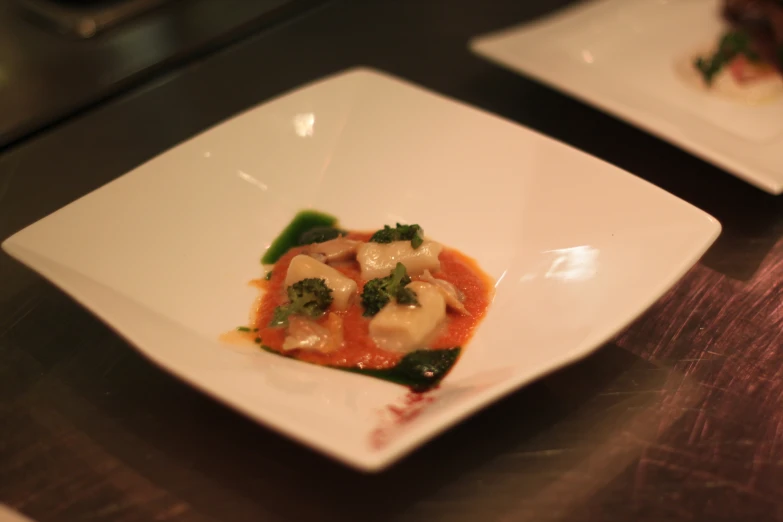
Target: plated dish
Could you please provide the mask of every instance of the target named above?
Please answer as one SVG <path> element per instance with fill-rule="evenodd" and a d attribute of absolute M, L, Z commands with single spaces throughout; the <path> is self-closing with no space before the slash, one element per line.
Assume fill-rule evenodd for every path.
<path fill-rule="evenodd" d="M 714 164 L 774 195 L 783 192 L 783 170 L 778 159 L 783 145 L 783 81 L 780 74 L 781 6 L 773 0 L 699 0 L 679 1 L 637 0 L 599 0 L 581 3 L 538 21 L 478 37 L 470 45 L 479 55 L 531 77 L 619 117 Z"/>
<path fill-rule="evenodd" d="M 419 224 L 388 226 L 374 232 L 341 230 L 334 216 L 312 211 L 299 212 L 272 244 L 262 260 L 267 266 L 266 276 L 255 283 L 263 291 L 251 324 L 236 329 L 247 339 L 269 352 L 328 367 L 386 380 L 407 386 L 414 392 L 420 393 L 434 388 L 452 368 L 489 306 L 493 292 L 493 282 L 472 259 L 427 237 Z"/>
<path fill-rule="evenodd" d="M 525 128 L 371 69 L 353 69 L 299 88 L 211 128 L 28 227 L 2 243 L 5 250 L 59 287 L 105 322 L 155 364 L 257 422 L 355 468 L 371 472 L 383 469 L 473 412 L 546 373 L 589 354 L 649 306 L 694 264 L 719 233 L 720 225 L 704 212 L 620 169 Z M 290 305 L 284 256 L 273 260 L 271 281 L 266 281 L 260 257 L 289 250 L 275 241 L 299 211 L 321 209 L 339 217 L 339 230 L 374 232 L 400 223 L 424 227 L 423 239 L 441 244 L 440 271 L 428 268 L 433 278 L 445 278 L 465 294 L 470 326 L 456 333 L 460 342 L 408 344 L 408 348 L 461 348 L 456 364 L 426 393 L 411 393 L 410 385 L 297 360 L 296 350 L 282 349 L 291 330 L 268 328 L 278 308 Z M 351 260 L 356 289 L 350 305 L 356 321 L 365 321 L 359 281 L 387 278 L 386 271 L 361 277 L 359 263 Z M 460 261 L 463 275 L 484 273 L 489 280 L 475 294 L 454 275 L 450 261 Z M 249 343 L 228 343 L 222 336 L 238 326 L 248 329 Z M 345 351 L 324 362 L 331 366 L 352 355 Z M 337 296 L 317 321 L 329 321 Z M 309 258 L 323 263 L 328 253 L 309 251 Z M 259 280 L 268 286 L 259 312 Z M 460 313 L 446 310 L 447 321 L 462 321 Z M 405 267 L 412 282 L 426 276 Z M 347 237 L 370 244 L 366 234 Z M 285 317 L 310 319 L 287 310 Z M 275 353 L 260 349 L 265 342 Z M 289 252 L 290 261 L 302 252 Z"/>
<path fill-rule="evenodd" d="M 718 39 L 681 65 L 681 71 L 685 79 L 709 92 L 745 103 L 762 103 L 772 101 L 783 95 L 783 4 L 774 0 L 724 0 L 721 14 L 728 25 Z"/>

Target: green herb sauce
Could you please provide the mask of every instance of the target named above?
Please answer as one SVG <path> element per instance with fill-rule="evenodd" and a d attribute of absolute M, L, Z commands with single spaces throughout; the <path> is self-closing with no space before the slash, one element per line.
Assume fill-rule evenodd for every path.
<path fill-rule="evenodd" d="M 260 261 L 264 264 L 273 264 L 281 257 L 293 247 L 301 245 L 300 240 L 304 234 L 314 229 L 323 228 L 334 229 L 338 221 L 336 217 L 320 212 L 307 210 L 298 212 L 289 224 L 272 243 Z"/>
<path fill-rule="evenodd" d="M 455 348 L 434 350 L 421 350 L 409 353 L 395 366 L 389 369 L 378 370 L 346 367 L 340 369 L 389 381 L 409 387 L 413 392 L 423 392 L 437 386 L 456 362 L 461 352 L 460 346 Z"/>
<path fill-rule="evenodd" d="M 438 385 L 455 364 L 461 352 L 460 346 L 448 349 L 428 350 L 420 350 L 412 352 L 403 357 L 398 364 L 391 368 L 378 370 L 353 367 L 329 366 L 330 368 L 373 377 L 409 387 L 413 391 L 419 393 L 427 391 Z M 262 349 L 270 353 L 285 357 L 291 357 L 262 344 Z"/>

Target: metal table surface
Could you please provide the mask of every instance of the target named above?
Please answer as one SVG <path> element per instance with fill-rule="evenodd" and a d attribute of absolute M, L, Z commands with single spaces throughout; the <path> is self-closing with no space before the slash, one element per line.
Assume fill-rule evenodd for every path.
<path fill-rule="evenodd" d="M 260 35 L 83 115 L 0 155 L 0 236 L 5 237 L 226 117 L 310 80 L 358 64 L 372 65 L 537 129 L 625 168 L 710 212 L 723 223 L 724 233 L 696 267 L 641 318 L 586 360 L 535 382 L 449 431 L 384 473 L 366 476 L 336 464 L 235 414 L 151 365 L 109 329 L 53 287 L 4 255 L 0 262 L 0 501 L 40 521 L 365 520 L 426 521 L 716 521 L 783 520 L 783 198 L 772 197 L 669 145 L 578 102 L 480 60 L 465 49 L 469 37 L 538 16 L 566 2 L 522 2 L 510 0 L 339 0 L 290 24 Z"/>
<path fill-rule="evenodd" d="M 0 149 L 59 121 L 101 103 L 134 86 L 138 86 L 178 67 L 184 67 L 225 46 L 267 27 L 279 24 L 317 6 L 325 0 L 177 0 L 158 7 L 92 38 L 85 40 L 59 34 L 44 24 L 32 22 L 14 0 L 0 0 Z M 72 4 L 96 3 L 70 0 Z"/>

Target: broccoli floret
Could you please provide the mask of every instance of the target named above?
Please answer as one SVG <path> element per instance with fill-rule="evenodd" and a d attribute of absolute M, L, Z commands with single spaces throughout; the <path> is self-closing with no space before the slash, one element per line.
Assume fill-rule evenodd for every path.
<path fill-rule="evenodd" d="M 395 228 L 385 225 L 383 229 L 375 232 L 371 237 L 369 241 L 379 243 L 390 243 L 394 241 L 410 241 L 414 249 L 418 248 L 423 242 L 423 230 L 418 224 L 408 225 L 402 225 L 397 223 Z"/>
<path fill-rule="evenodd" d="M 367 317 L 375 316 L 393 297 L 400 304 L 419 306 L 416 294 L 411 290 L 404 287 L 411 282 L 411 278 L 407 274 L 405 266 L 401 263 L 397 263 L 396 267 L 388 277 L 372 279 L 365 284 L 361 297 L 362 304 L 365 310 L 363 315 Z"/>
<path fill-rule="evenodd" d="M 326 284 L 325 280 L 317 278 L 307 278 L 291 285 L 286 289 L 289 300 L 288 304 L 277 307 L 274 311 L 272 320 L 268 326 L 273 327 L 288 326 L 288 317 L 293 314 L 316 318 L 324 314 L 333 301 L 332 291 Z"/>

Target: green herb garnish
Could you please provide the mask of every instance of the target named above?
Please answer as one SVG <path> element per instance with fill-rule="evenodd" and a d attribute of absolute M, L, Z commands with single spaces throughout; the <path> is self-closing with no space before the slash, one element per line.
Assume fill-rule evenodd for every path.
<path fill-rule="evenodd" d="M 273 273 L 272 271 L 268 271 L 264 278 L 267 281 L 271 280 Z"/>
<path fill-rule="evenodd" d="M 699 57 L 694 61 L 694 65 L 701 73 L 705 82 L 709 85 L 712 83 L 716 75 L 729 63 L 739 55 L 744 55 L 750 62 L 758 62 L 762 59 L 757 52 L 752 49 L 752 42 L 749 35 L 745 31 L 735 30 L 724 34 L 719 43 L 717 51 L 711 57 Z"/>
<path fill-rule="evenodd" d="M 288 325 L 288 317 L 293 314 L 314 318 L 322 316 L 333 302 L 332 291 L 326 284 L 325 280 L 316 278 L 307 278 L 288 287 L 287 292 L 289 303 L 285 305 L 277 307 L 274 311 L 272 320 L 268 326 L 273 327 L 282 327 Z"/>
<path fill-rule="evenodd" d="M 242 332 L 249 332 L 251 331 L 249 327 L 240 326 L 236 328 L 237 331 Z"/>
<path fill-rule="evenodd" d="M 418 224 L 408 225 L 402 225 L 397 223 L 395 228 L 385 225 L 383 229 L 376 231 L 371 237 L 369 241 L 379 243 L 390 243 L 396 241 L 410 241 L 414 249 L 418 248 L 423 242 L 423 230 Z"/>
<path fill-rule="evenodd" d="M 396 267 L 388 277 L 372 279 L 365 284 L 361 297 L 362 306 L 366 309 L 363 314 L 367 318 L 375 315 L 394 298 L 398 303 L 402 304 L 418 306 L 419 304 L 416 294 L 405 286 L 411 282 L 411 278 L 408 275 L 405 266 L 401 263 L 397 263 Z"/>

